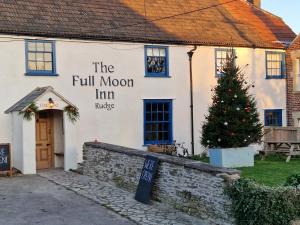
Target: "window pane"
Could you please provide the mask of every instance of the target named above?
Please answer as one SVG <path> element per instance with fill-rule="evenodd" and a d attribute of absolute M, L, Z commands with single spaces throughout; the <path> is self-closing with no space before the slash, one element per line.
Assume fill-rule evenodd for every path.
<path fill-rule="evenodd" d="M 36 51 L 36 43 L 34 42 L 28 42 L 28 50 L 31 51 Z"/>
<path fill-rule="evenodd" d="M 28 65 L 29 70 L 36 70 L 36 62 L 32 61 L 30 61 L 29 60 Z"/>
<path fill-rule="evenodd" d="M 28 56 L 28 60 L 33 61 L 37 60 L 36 59 L 36 57 L 35 53 L 29 53 Z"/>
<path fill-rule="evenodd" d="M 37 53 L 36 56 L 36 60 L 39 61 L 44 61 L 44 57 L 43 53 Z"/>
<path fill-rule="evenodd" d="M 152 131 L 152 128 L 151 124 L 147 123 L 149 124 L 146 124 L 146 132 Z"/>
<path fill-rule="evenodd" d="M 160 52 L 158 48 L 153 48 L 153 56 L 160 56 Z"/>
<path fill-rule="evenodd" d="M 44 51 L 44 43 L 40 42 L 37 42 L 36 45 L 37 51 Z"/>
<path fill-rule="evenodd" d="M 165 57 L 166 55 L 166 51 L 163 47 L 161 50 L 160 48 L 160 53 L 158 54 L 162 57 Z"/>
<path fill-rule="evenodd" d="M 44 44 L 45 48 L 45 51 L 48 52 L 52 52 L 52 43 L 46 43 Z"/>
<path fill-rule="evenodd" d="M 37 70 L 44 70 L 45 69 L 44 64 L 44 62 L 37 62 Z"/>
<path fill-rule="evenodd" d="M 268 53 L 267 56 L 267 60 L 270 61 L 272 60 L 272 54 Z"/>
<path fill-rule="evenodd" d="M 44 60 L 49 62 L 52 61 L 52 54 L 50 53 L 44 53 Z"/>
<path fill-rule="evenodd" d="M 152 48 L 147 48 L 147 56 L 153 56 L 153 53 Z"/>
<path fill-rule="evenodd" d="M 45 70 L 51 71 L 52 69 L 52 62 L 45 62 Z"/>

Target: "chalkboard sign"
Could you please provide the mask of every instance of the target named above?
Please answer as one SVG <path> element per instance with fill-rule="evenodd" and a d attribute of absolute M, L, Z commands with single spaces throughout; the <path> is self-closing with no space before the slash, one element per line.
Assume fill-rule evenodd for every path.
<path fill-rule="evenodd" d="M 11 168 L 11 153 L 10 144 L 0 144 L 0 172 L 9 172 L 10 176 L 12 171 Z"/>
<path fill-rule="evenodd" d="M 141 174 L 138 187 L 136 192 L 135 199 L 140 202 L 147 204 L 149 203 L 152 189 L 153 183 L 157 170 L 158 166 L 158 162 L 159 162 L 158 158 L 151 156 L 147 156 L 145 160 L 143 168 Z"/>

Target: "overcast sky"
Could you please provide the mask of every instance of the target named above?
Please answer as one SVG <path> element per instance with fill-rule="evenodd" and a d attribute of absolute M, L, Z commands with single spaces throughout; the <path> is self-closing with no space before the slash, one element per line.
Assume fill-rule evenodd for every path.
<path fill-rule="evenodd" d="M 300 34 L 300 0 L 261 0 L 262 2 L 262 8 L 276 15 L 281 17 L 293 30 L 296 34 Z"/>

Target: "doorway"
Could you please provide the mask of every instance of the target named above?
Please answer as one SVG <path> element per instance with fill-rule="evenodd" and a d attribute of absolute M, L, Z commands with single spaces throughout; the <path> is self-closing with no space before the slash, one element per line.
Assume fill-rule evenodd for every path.
<path fill-rule="evenodd" d="M 54 152 L 53 150 L 54 146 L 53 133 L 54 135 L 53 128 L 53 113 L 50 111 L 45 110 L 47 111 L 41 111 L 36 114 L 36 157 L 37 169 L 39 170 L 52 168 L 54 165 L 53 161 L 54 157 Z"/>

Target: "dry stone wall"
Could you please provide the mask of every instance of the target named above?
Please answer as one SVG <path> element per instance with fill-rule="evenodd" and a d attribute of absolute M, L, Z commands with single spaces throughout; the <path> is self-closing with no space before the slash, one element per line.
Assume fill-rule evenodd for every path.
<path fill-rule="evenodd" d="M 168 204 L 175 208 L 187 213 L 207 220 L 214 224 L 234 224 L 234 220 L 229 213 L 231 203 L 228 197 L 224 193 L 224 188 L 226 184 L 226 179 L 231 177 L 238 176 L 239 172 L 235 170 L 216 168 L 204 163 L 194 161 L 176 157 L 152 153 L 103 143 L 85 143 L 83 150 L 84 161 L 79 168 L 84 174 L 112 184 L 118 187 L 132 192 L 136 191 L 146 155 L 151 155 L 157 157 L 160 161 L 152 195 L 152 200 Z"/>

